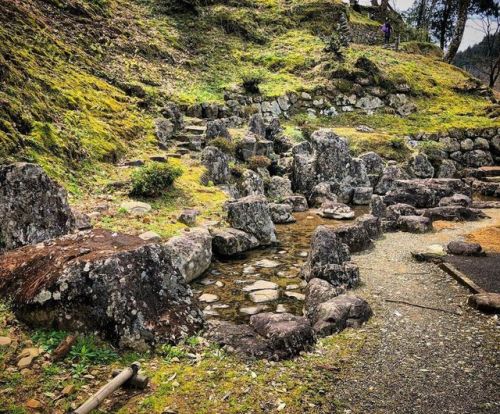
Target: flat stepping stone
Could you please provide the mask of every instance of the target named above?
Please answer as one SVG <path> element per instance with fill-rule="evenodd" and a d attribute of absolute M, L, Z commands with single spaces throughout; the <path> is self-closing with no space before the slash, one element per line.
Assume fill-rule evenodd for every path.
<path fill-rule="evenodd" d="M 255 263 L 255 266 L 263 268 L 275 268 L 281 265 L 281 263 L 280 262 L 268 259 L 264 259 Z"/>
<path fill-rule="evenodd" d="M 292 290 L 296 290 L 300 288 L 300 286 L 296 284 L 289 284 L 291 285 L 287 285 L 286 288 L 287 291 Z"/>
<path fill-rule="evenodd" d="M 126 201 L 121 204 L 119 208 L 123 209 L 129 213 L 138 215 L 142 215 L 147 213 L 151 211 L 152 207 L 147 203 L 136 201 Z"/>
<path fill-rule="evenodd" d="M 205 278 L 200 281 L 201 284 L 205 286 L 213 285 L 217 282 L 216 281 L 211 279 Z"/>
<path fill-rule="evenodd" d="M 210 306 L 205 307 L 204 311 L 203 309 L 203 314 L 206 316 L 219 316 L 219 313 L 215 310 L 209 305 Z"/>
<path fill-rule="evenodd" d="M 211 305 L 210 306 L 214 309 L 226 309 L 230 307 L 228 304 L 220 303 L 215 303 Z"/>
<path fill-rule="evenodd" d="M 412 256 L 418 261 L 433 261 L 441 259 L 446 256 L 446 252 L 443 246 L 438 244 L 434 244 L 425 247 L 421 249 L 417 250 L 411 252 Z"/>
<path fill-rule="evenodd" d="M 160 235 L 155 232 L 151 231 L 149 231 L 139 235 L 139 236 L 142 240 L 149 241 L 159 241 L 163 238 Z"/>
<path fill-rule="evenodd" d="M 252 306 L 240 308 L 240 313 L 247 315 L 254 315 L 264 311 L 268 309 L 268 306 L 264 305 L 260 305 L 256 306 Z"/>
<path fill-rule="evenodd" d="M 288 308 L 284 305 L 282 304 L 278 304 L 276 308 L 276 313 L 286 313 L 288 312 Z"/>
<path fill-rule="evenodd" d="M 243 269 L 243 274 L 254 274 L 256 272 L 256 268 L 252 266 L 248 266 Z"/>
<path fill-rule="evenodd" d="M 201 302 L 207 303 L 211 303 L 215 302 L 219 300 L 219 298 L 217 295 L 211 294 L 203 294 L 197 299 Z"/>
<path fill-rule="evenodd" d="M 255 282 L 250 285 L 246 286 L 242 289 L 245 292 L 249 292 L 263 290 L 274 290 L 278 289 L 278 285 L 275 283 L 263 280 L 260 280 Z"/>
<path fill-rule="evenodd" d="M 12 339 L 9 337 L 4 336 L 0 336 L 0 346 L 8 346 L 12 343 Z"/>
<path fill-rule="evenodd" d="M 297 292 L 285 292 L 285 296 L 293 298 L 301 301 L 305 300 L 305 295 Z"/>
<path fill-rule="evenodd" d="M 273 301 L 278 299 L 279 297 L 279 293 L 277 290 L 273 289 L 265 289 L 267 290 L 262 290 L 250 292 L 249 296 L 251 301 L 255 303 L 260 303 Z"/>

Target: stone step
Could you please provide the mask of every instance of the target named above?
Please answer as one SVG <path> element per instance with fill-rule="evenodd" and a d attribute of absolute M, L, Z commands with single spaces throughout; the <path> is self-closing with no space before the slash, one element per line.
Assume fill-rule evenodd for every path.
<path fill-rule="evenodd" d="M 186 148 L 177 148 L 176 151 L 177 154 L 184 155 L 189 154 L 190 150 Z"/>
<path fill-rule="evenodd" d="M 485 177 L 485 179 L 487 182 L 500 183 L 500 176 L 489 176 Z"/>
<path fill-rule="evenodd" d="M 190 125 L 198 126 L 202 126 L 206 125 L 206 120 L 199 118 L 187 118 L 186 121 L 187 124 Z"/>
<path fill-rule="evenodd" d="M 205 139 L 205 135 L 201 134 L 180 134 L 175 137 L 176 140 L 184 142 L 197 141 L 204 141 Z"/>
<path fill-rule="evenodd" d="M 484 166 L 486 167 L 482 167 L 478 168 L 478 170 L 483 172 L 485 177 L 499 177 L 500 175 L 500 166 Z"/>
<path fill-rule="evenodd" d="M 188 132 L 192 132 L 196 134 L 203 134 L 206 132 L 206 128 L 205 126 L 197 125 L 189 125 L 185 127 L 185 131 Z"/>

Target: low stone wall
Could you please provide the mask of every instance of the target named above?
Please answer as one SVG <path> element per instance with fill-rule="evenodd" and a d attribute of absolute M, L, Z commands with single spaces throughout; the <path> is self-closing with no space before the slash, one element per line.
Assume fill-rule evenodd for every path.
<path fill-rule="evenodd" d="M 236 93 L 225 93 L 225 104 L 204 103 L 180 108 L 189 116 L 210 119 L 237 117 L 246 118 L 255 113 L 261 113 L 265 119 L 282 116 L 287 117 L 294 114 L 304 112 L 312 116 L 335 116 L 343 112 L 362 111 L 369 114 L 382 110 L 388 113 L 393 113 L 406 116 L 415 111 L 416 107 L 410 100 L 407 94 L 411 91 L 407 84 L 397 85 L 396 89 L 393 94 L 378 86 L 371 85 L 369 79 L 359 79 L 356 83 L 348 84 L 350 93 L 345 93 L 333 86 L 325 88 L 319 88 L 313 91 L 306 91 L 297 93 L 293 92 L 274 99 L 265 99 L 257 94 L 252 96 Z"/>
<path fill-rule="evenodd" d="M 411 139 L 415 145 L 420 145 L 427 142 L 433 142 L 437 143 L 436 148 L 433 150 L 434 154 L 430 154 L 430 158 L 450 159 L 455 164 L 457 168 L 476 168 L 489 165 L 500 165 L 500 128 L 484 128 L 482 129 L 455 129 L 447 132 L 431 134 L 423 133 L 412 136 Z"/>

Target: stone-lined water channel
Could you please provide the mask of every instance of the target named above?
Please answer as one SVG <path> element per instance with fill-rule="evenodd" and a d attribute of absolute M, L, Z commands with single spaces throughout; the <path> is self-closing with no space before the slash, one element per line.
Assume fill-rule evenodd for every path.
<path fill-rule="evenodd" d="M 236 259 L 215 259 L 207 272 L 192 285 L 196 297 L 200 298 L 200 304 L 207 318 L 216 318 L 240 322 L 247 322 L 251 314 L 267 311 L 287 312 L 302 315 L 305 283 L 299 278 L 299 273 L 307 258 L 312 234 L 318 225 L 326 225 L 334 227 L 347 224 L 351 221 L 340 221 L 321 218 L 314 210 L 301 213 L 293 213 L 297 223 L 276 226 L 279 245 L 268 248 L 253 250 Z M 355 212 L 357 217 L 367 212 L 368 207 L 356 207 Z"/>

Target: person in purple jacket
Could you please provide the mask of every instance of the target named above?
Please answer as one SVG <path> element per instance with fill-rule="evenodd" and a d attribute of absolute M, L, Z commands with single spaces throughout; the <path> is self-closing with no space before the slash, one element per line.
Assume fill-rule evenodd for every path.
<path fill-rule="evenodd" d="M 392 26 L 388 20 L 386 19 L 384 24 L 382 25 L 381 29 L 384 34 L 384 43 L 389 45 L 391 37 L 392 33 Z"/>

